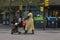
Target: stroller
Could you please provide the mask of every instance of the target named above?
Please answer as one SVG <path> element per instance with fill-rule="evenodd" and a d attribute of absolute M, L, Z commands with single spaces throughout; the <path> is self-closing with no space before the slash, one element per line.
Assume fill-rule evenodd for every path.
<path fill-rule="evenodd" d="M 18 31 L 18 27 L 19 23 L 16 22 L 14 25 L 14 27 L 11 31 L 11 34 L 16 33 L 20 34 L 22 33 Z"/>

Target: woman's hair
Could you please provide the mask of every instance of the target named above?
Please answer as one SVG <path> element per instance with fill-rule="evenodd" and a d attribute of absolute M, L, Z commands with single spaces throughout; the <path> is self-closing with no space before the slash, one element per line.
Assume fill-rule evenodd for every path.
<path fill-rule="evenodd" d="M 31 10 L 28 11 L 31 12 Z"/>

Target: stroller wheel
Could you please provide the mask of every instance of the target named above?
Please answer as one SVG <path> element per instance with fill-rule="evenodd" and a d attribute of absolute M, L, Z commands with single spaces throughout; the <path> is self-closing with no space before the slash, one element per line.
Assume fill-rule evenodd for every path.
<path fill-rule="evenodd" d="M 13 34 L 13 32 L 10 33 Z"/>

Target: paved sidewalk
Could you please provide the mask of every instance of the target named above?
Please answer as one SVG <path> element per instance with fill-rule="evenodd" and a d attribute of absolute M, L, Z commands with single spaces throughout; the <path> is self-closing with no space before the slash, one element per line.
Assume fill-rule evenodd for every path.
<path fill-rule="evenodd" d="M 23 34 L 24 33 L 24 30 L 21 30 L 22 34 L 19 35 L 19 34 L 14 34 L 12 35 L 12 34 L 10 34 L 11 33 L 11 28 L 9 28 L 8 26 L 4 26 L 4 27 L 2 25 L 0 25 L 0 40 L 60 40 L 60 30 L 56 30 L 56 29 L 53 30 L 53 29 L 46 29 L 47 30 L 35 29 L 35 34 L 33 35 L 32 34 L 27 34 L 25 35 L 25 34 Z M 31 31 L 29 31 L 28 33 L 31 33 Z M 6 27 L 7 27 L 7 28 Z"/>
<path fill-rule="evenodd" d="M 0 40 L 60 40 L 60 31 L 57 30 L 55 31 L 54 30 L 46 30 L 44 31 L 44 30 L 35 30 L 35 34 L 33 35 L 32 34 L 27 34 L 25 35 L 25 34 L 23 34 L 24 33 L 24 31 L 22 31 L 22 34 L 19 35 L 18 34 L 13 34 L 14 35 L 10 34 L 10 30 L 7 33 L 0 33 Z M 29 33 L 31 33 L 30 31 Z M 58 32 L 57 31 L 58 31 Z"/>

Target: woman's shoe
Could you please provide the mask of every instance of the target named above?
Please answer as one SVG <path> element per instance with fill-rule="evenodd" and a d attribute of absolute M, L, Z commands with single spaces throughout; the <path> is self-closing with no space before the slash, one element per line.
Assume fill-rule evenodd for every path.
<path fill-rule="evenodd" d="M 34 34 L 34 30 L 32 30 L 32 34 Z"/>
<path fill-rule="evenodd" d="M 24 34 L 27 34 L 27 30 L 26 30 Z"/>
<path fill-rule="evenodd" d="M 21 32 L 18 32 L 18 34 L 21 34 Z"/>

